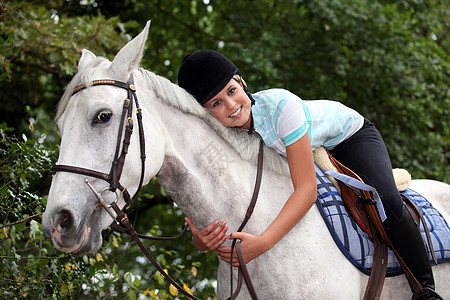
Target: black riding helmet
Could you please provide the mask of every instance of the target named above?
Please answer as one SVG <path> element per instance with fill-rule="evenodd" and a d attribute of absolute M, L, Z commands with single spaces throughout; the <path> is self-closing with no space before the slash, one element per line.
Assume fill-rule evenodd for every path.
<path fill-rule="evenodd" d="M 196 98 L 197 101 L 202 105 L 222 90 L 239 70 L 227 57 L 216 51 L 210 50 L 201 50 L 191 54 L 187 54 L 184 58 L 178 74 L 178 82 L 179 86 L 185 89 Z"/>

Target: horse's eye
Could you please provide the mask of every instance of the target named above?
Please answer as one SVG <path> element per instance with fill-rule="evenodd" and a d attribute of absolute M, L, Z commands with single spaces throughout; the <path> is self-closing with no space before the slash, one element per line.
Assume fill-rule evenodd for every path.
<path fill-rule="evenodd" d="M 111 117 L 112 114 L 108 112 L 100 112 L 97 116 L 95 120 L 94 119 L 94 123 L 105 123 L 109 121 Z"/>

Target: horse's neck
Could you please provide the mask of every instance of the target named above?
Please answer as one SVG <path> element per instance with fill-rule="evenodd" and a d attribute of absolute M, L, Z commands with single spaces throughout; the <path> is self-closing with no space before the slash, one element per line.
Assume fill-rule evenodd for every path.
<path fill-rule="evenodd" d="M 205 123 L 198 118 L 181 112 L 172 106 L 164 104 L 158 101 L 156 109 L 167 134 L 165 143 L 166 149 L 163 165 L 157 176 L 160 182 L 186 215 L 193 219 L 196 224 L 202 227 L 217 219 L 222 220 L 226 217 L 228 224 L 241 222 L 250 198 L 254 181 L 256 169 L 254 165 L 241 159 L 237 153 Z"/>

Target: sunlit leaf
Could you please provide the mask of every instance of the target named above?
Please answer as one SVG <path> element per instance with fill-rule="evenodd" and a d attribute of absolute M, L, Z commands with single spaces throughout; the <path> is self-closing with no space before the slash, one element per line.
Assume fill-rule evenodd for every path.
<path fill-rule="evenodd" d="M 170 294 L 173 296 L 178 296 L 179 291 L 178 290 L 174 285 L 170 284 L 169 289 Z"/>
<path fill-rule="evenodd" d="M 192 291 L 186 283 L 183 284 L 183 289 L 185 289 L 189 294 L 193 295 L 193 292 Z"/>

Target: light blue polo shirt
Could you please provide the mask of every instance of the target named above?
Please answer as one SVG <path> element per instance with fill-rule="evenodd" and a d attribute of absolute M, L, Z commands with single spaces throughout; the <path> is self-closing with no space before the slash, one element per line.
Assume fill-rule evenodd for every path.
<path fill-rule="evenodd" d="M 327 100 L 310 100 L 304 101 L 294 94 L 284 89 L 270 89 L 251 94 L 255 100 L 255 104 L 252 108 L 252 113 L 255 131 L 262 137 L 266 145 L 274 149 L 279 153 L 286 156 L 286 147 L 297 141 L 308 132 L 311 144 L 313 150 L 320 146 L 331 149 L 352 135 L 363 126 L 364 119 L 359 113 L 352 109 L 347 107 L 339 102 Z"/>

